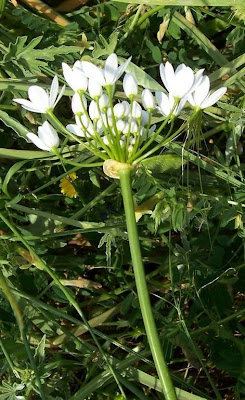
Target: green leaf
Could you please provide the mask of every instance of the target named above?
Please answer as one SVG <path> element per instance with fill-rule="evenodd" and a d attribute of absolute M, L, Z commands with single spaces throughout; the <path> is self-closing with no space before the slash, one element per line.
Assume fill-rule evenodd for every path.
<path fill-rule="evenodd" d="M 11 197 L 8 191 L 8 184 L 10 180 L 17 171 L 24 165 L 28 162 L 30 161 L 28 160 L 23 160 L 25 161 L 20 161 L 14 164 L 8 171 L 6 175 L 2 186 L 2 190 L 7 196 Z"/>
<path fill-rule="evenodd" d="M 134 75 L 139 85 L 145 88 L 148 88 L 152 90 L 158 90 L 163 91 L 163 87 L 149 75 L 145 72 L 141 68 L 130 62 L 126 70 L 126 72 L 130 73 Z M 118 57 L 120 63 L 126 62 L 125 61 L 125 59 L 121 57 Z"/>
<path fill-rule="evenodd" d="M 4 111 L 0 110 L 0 120 L 8 127 L 12 128 L 18 135 L 18 136 L 26 138 L 26 134 L 28 133 L 28 129 L 22 125 L 19 121 L 14 118 L 10 116 Z"/>
<path fill-rule="evenodd" d="M 102 35 L 99 35 L 100 40 L 104 47 L 103 49 L 98 42 L 95 42 L 93 53 L 93 56 L 96 58 L 100 58 L 100 57 L 105 55 L 109 55 L 114 52 L 117 45 L 119 32 L 117 31 L 118 32 L 114 32 L 110 35 L 108 43 L 106 40 Z"/>
<path fill-rule="evenodd" d="M 41 36 L 35 38 L 31 40 L 28 44 L 26 43 L 28 38 L 27 36 L 17 37 L 15 44 L 14 42 L 9 44 L 8 52 L 4 55 L 2 63 L 8 69 L 12 70 L 12 63 L 25 74 L 26 70 L 34 74 L 38 71 L 41 71 L 41 67 L 44 67 L 48 65 L 47 61 L 53 61 L 57 55 L 76 53 L 81 51 L 81 48 L 77 46 L 61 46 L 57 47 L 53 46 L 43 49 L 35 49 L 35 47 L 39 45 L 43 37 Z"/>

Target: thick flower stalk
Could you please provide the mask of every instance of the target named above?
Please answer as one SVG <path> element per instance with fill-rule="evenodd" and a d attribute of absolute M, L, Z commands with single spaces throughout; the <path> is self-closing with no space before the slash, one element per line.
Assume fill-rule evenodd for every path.
<path fill-rule="evenodd" d="M 72 68 L 63 62 L 62 68 L 65 80 L 74 92 L 71 102 L 74 119 L 65 126 L 55 117 L 53 110 L 63 93 L 64 87 L 58 96 L 58 79 L 54 78 L 49 93 L 37 86 L 30 86 L 28 93 L 30 100 L 14 99 L 27 110 L 46 114 L 47 120 L 38 129 L 38 136 L 33 133 L 28 133 L 27 137 L 40 149 L 52 152 L 62 159 L 61 150 L 57 150 L 60 141 L 57 132 L 69 139 L 76 140 L 98 157 L 104 160 L 104 171 L 109 177 L 120 179 L 130 248 L 140 306 L 150 347 L 158 375 L 162 385 L 164 395 L 167 400 L 177 400 L 175 392 L 162 350 L 152 311 L 144 270 L 137 229 L 131 184 L 131 172 L 140 161 L 162 148 L 164 144 L 180 135 L 195 119 L 203 109 L 212 105 L 219 100 L 226 91 L 225 87 L 221 88 L 210 94 L 210 82 L 208 77 L 203 75 L 204 69 L 195 73 L 190 67 L 182 64 L 175 69 L 169 62 L 160 65 L 160 75 L 165 89 L 154 94 L 147 88 L 140 92 L 135 76 L 127 72 L 123 78 L 123 87 L 126 100 L 116 100 L 114 94 L 117 81 L 122 77 L 130 62 L 130 58 L 119 67 L 116 54 L 112 54 L 105 60 L 104 69 L 87 61 L 77 61 Z M 187 120 L 178 129 L 174 130 L 175 121 L 186 105 L 190 111 Z M 155 110 L 162 114 L 163 120 L 158 128 L 152 121 Z"/>

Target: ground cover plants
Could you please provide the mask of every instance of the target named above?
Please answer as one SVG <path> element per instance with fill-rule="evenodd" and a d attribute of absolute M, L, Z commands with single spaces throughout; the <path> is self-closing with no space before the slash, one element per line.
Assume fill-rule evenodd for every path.
<path fill-rule="evenodd" d="M 0 353 L 1 373 L 0 399 L 165 399 L 169 400 L 242 399 L 245 395 L 244 325 L 244 189 L 243 133 L 244 115 L 244 56 L 245 12 L 243 2 L 211 1 L 89 1 L 82 4 L 75 1 L 1 2 L 0 40 L 1 56 L 0 154 L 1 158 L 0 243 L 1 260 L 0 283 L 0 311 L 1 319 Z"/>

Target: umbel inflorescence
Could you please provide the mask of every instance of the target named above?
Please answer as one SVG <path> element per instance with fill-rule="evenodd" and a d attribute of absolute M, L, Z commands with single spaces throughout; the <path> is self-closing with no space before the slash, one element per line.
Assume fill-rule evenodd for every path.
<path fill-rule="evenodd" d="M 63 87 L 58 95 L 59 88 L 58 79 L 55 75 L 49 92 L 36 85 L 30 87 L 28 91 L 29 100 L 21 99 L 14 99 L 15 102 L 19 103 L 27 110 L 48 115 L 46 120 L 38 129 L 38 135 L 31 132 L 26 135 L 36 146 L 43 150 L 57 152 L 60 142 L 57 130 L 81 142 L 93 153 L 104 160 L 110 159 L 129 164 L 134 162 L 151 147 L 153 152 L 155 139 L 170 125 L 171 129 L 164 135 L 171 140 L 176 137 L 176 132 L 173 133 L 173 123 L 186 105 L 191 109 L 189 120 L 201 111 L 217 102 L 226 91 L 226 87 L 222 87 L 210 94 L 210 80 L 204 73 L 203 69 L 195 73 L 192 69 L 184 64 L 179 65 L 175 70 L 169 62 L 160 65 L 160 75 L 166 90 L 156 91 L 154 96 L 150 90 L 146 88 L 139 94 L 137 79 L 131 74 L 125 72 L 130 62 L 131 58 L 119 66 L 116 54 L 111 54 L 105 62 L 103 69 L 87 61 L 78 61 L 71 67 L 64 63 L 62 65 L 64 78 L 74 93 L 71 100 L 71 108 L 74 114 L 74 122 L 69 124 L 65 128 L 60 122 L 57 126 L 57 119 L 53 113 L 54 108 L 64 93 L 65 87 Z M 119 100 L 115 98 L 115 86 L 124 73 L 123 87 L 126 100 Z M 158 129 L 152 122 L 152 115 L 155 109 L 163 115 L 163 121 Z M 178 129 L 178 135 L 182 129 Z"/>

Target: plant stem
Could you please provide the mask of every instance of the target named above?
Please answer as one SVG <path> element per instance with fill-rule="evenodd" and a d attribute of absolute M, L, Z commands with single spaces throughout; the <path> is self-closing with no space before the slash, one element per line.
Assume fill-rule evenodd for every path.
<path fill-rule="evenodd" d="M 125 212 L 130 249 L 136 284 L 139 301 L 147 336 L 157 372 L 162 385 L 164 395 L 166 400 L 177 400 L 176 394 L 165 359 L 163 354 L 162 349 L 154 319 L 148 291 L 142 258 L 138 234 L 135 216 L 134 206 L 131 185 L 131 168 L 120 169 L 119 173 Z"/>

